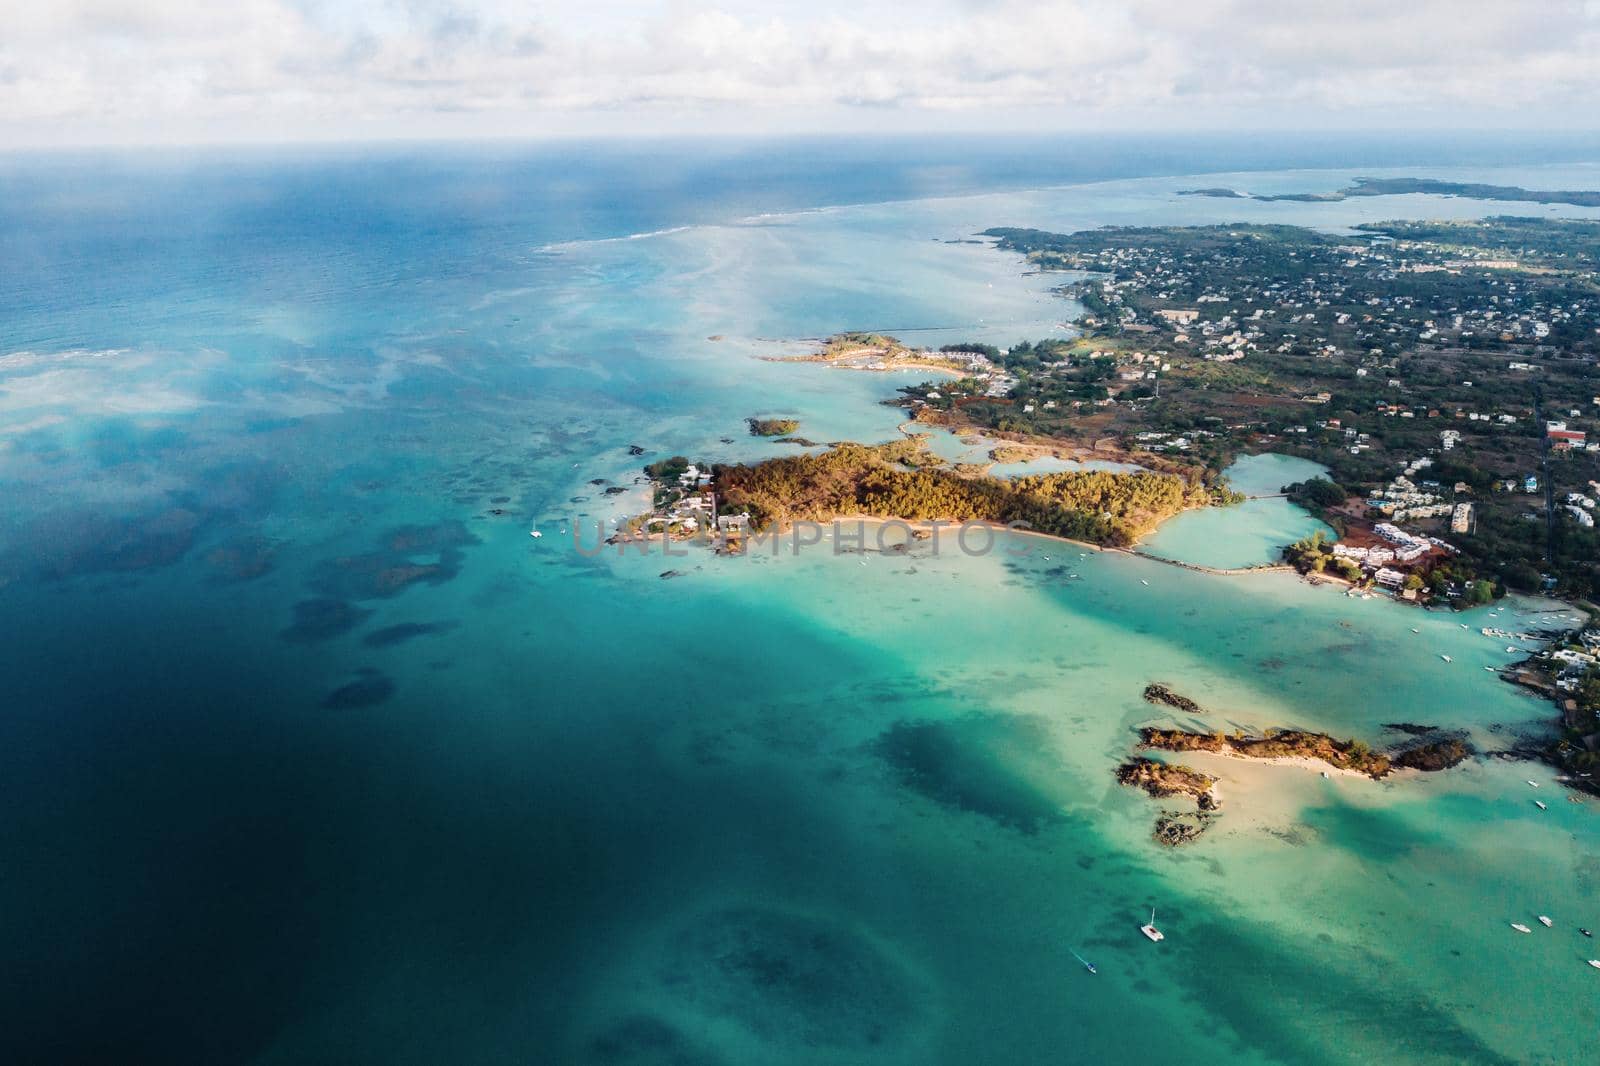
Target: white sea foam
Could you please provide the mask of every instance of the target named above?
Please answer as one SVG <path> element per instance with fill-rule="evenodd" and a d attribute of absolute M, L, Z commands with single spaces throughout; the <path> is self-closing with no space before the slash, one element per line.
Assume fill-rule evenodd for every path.
<path fill-rule="evenodd" d="M 608 244 L 651 239 L 689 231 L 698 228 L 689 224 L 647 231 L 637 232 L 619 236 L 554 242 L 537 247 L 534 251 L 538 253 L 557 253 L 587 246 Z"/>

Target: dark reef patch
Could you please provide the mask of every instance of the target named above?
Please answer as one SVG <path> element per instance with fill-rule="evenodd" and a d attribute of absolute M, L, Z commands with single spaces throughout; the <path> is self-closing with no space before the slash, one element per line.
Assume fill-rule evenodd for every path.
<path fill-rule="evenodd" d="M 205 554 L 204 560 L 219 580 L 232 582 L 253 580 L 270 572 L 276 565 L 278 542 L 259 535 L 246 535 L 216 546 Z"/>
<path fill-rule="evenodd" d="M 713 1019 L 735 1022 L 774 1047 L 775 1057 L 787 1061 L 808 1049 L 844 1051 L 858 1054 L 902 1043 L 915 1029 L 923 1012 L 920 994 L 909 976 L 861 933 L 815 917 L 759 908 L 732 908 L 702 916 L 674 937 L 658 977 L 667 992 L 687 1006 Z"/>
<path fill-rule="evenodd" d="M 29 523 L 16 532 L 0 559 L 0 572 L 30 572 L 46 578 L 66 578 L 89 573 L 130 572 L 161 568 L 177 562 L 189 552 L 204 521 L 202 514 L 180 506 L 127 517 L 96 511 L 58 511 Z"/>
<path fill-rule="evenodd" d="M 389 678 L 376 671 L 363 671 L 363 676 L 336 689 L 323 700 L 323 706 L 332 709 L 354 709 L 378 704 L 388 699 L 395 692 L 395 685 Z"/>
<path fill-rule="evenodd" d="M 458 623 L 451 621 L 419 623 L 413 622 L 401 623 L 374 630 L 363 637 L 362 644 L 371 647 L 387 647 L 397 645 L 418 637 L 437 634 L 448 631 L 456 627 Z"/>
<path fill-rule="evenodd" d="M 289 641 L 305 643 L 327 640 L 350 631 L 366 620 L 373 612 L 337 598 L 322 597 L 298 601 L 293 607 L 293 622 L 280 632 L 280 636 Z"/>
<path fill-rule="evenodd" d="M 599 1034 L 588 1044 L 589 1060 L 599 1066 L 717 1066 L 722 1060 L 692 1046 L 686 1035 L 656 1017 L 640 1015 L 622 1019 Z"/>
<path fill-rule="evenodd" d="M 1045 778 L 1056 768 L 1044 753 L 1050 749 L 1047 729 L 1041 721 L 1033 717 L 977 713 L 954 721 L 898 721 L 871 743 L 871 750 L 890 767 L 901 784 L 944 806 L 981 815 L 1001 825 L 1028 834 L 1064 820 L 1058 803 L 1033 781 Z"/>
<path fill-rule="evenodd" d="M 460 520 L 450 520 L 432 525 L 415 525 L 400 527 L 386 534 L 380 550 L 325 560 L 314 569 L 310 585 L 325 596 L 353 600 L 362 600 L 391 597 L 416 584 L 439 585 L 456 578 L 464 557 L 463 548 L 480 542 Z"/>

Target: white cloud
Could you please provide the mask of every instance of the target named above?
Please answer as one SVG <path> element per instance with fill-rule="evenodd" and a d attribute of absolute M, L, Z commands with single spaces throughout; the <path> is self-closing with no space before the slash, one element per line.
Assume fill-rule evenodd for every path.
<path fill-rule="evenodd" d="M 951 114 L 970 127 L 1021 114 L 1069 126 L 1119 121 L 1196 125 L 1274 122 L 1345 112 L 1493 125 L 1591 115 L 1600 101 L 1594 56 L 1600 43 L 1600 5 L 1594 0 L 1545 0 L 1537 5 L 1479 0 L 1039 0 L 930 0 L 911 11 L 883 2 L 667 3 L 647 10 L 615 0 L 530 5 L 509 0 L 241 0 L 215 5 L 163 0 L 0 0 L 0 128 L 20 137 L 141 139 L 194 132 L 273 135 L 565 129 L 749 128 L 773 121 L 877 126 L 930 125 Z"/>

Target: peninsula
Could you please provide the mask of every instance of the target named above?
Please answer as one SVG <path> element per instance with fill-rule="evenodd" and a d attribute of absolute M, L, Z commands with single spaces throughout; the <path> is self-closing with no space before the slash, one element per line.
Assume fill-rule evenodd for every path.
<path fill-rule="evenodd" d="M 1069 234 L 1002 228 L 985 233 L 1038 269 L 1063 273 L 1062 293 L 1079 302 L 1078 337 L 1019 343 L 990 360 L 1013 380 L 1002 394 L 982 375 L 906 388 L 901 402 L 921 422 L 989 429 L 1119 453 L 1148 468 L 1166 459 L 1218 472 L 1241 452 L 1269 450 L 1309 458 L 1331 469 L 1330 480 L 1299 488 L 1297 499 L 1319 513 L 1356 548 L 1379 547 L 1381 563 L 1361 570 L 1374 583 L 1381 569 L 1395 589 L 1415 574 L 1418 598 L 1459 604 L 1477 595 L 1551 590 L 1580 602 L 1600 590 L 1600 542 L 1593 517 L 1600 488 L 1600 223 L 1495 217 L 1481 222 L 1385 223 L 1363 227 L 1360 236 L 1337 236 L 1292 226 L 1238 225 L 1099 229 Z"/>
<path fill-rule="evenodd" d="M 754 530 L 783 529 L 798 521 L 824 522 L 858 516 L 911 521 L 984 522 L 1015 525 L 1034 532 L 1104 546 L 1128 547 L 1168 517 L 1187 509 L 1226 501 L 1226 489 L 1199 479 L 1145 471 L 1128 473 L 1097 471 L 1068 472 L 1004 479 L 953 467 L 926 450 L 921 439 L 911 438 L 873 446 L 845 442 L 821 454 L 791 455 L 750 465 L 718 466 L 713 475 L 720 511 L 746 514 Z"/>

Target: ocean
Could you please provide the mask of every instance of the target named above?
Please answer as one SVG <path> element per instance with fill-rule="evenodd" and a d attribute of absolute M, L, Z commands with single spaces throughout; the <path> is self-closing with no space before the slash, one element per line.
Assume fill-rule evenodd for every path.
<path fill-rule="evenodd" d="M 1223 814 L 1196 844 L 1165 850 L 1149 838 L 1161 804 L 1113 780 L 1142 723 L 1307 727 L 1381 743 L 1397 721 L 1463 728 L 1483 747 L 1506 746 L 1554 713 L 1483 670 L 1514 658 L 1477 626 L 1532 627 L 1563 616 L 1553 601 L 1515 601 L 1492 623 L 1353 599 L 1279 573 L 1221 577 L 1040 540 L 1001 539 L 987 552 L 834 553 L 825 546 L 738 558 L 596 550 L 596 530 L 641 507 L 640 464 L 666 456 L 745 462 L 793 449 L 749 436 L 746 416 L 794 416 L 810 440 L 892 440 L 903 413 L 880 402 L 918 378 L 764 360 L 845 328 L 890 331 L 917 343 L 1059 336 L 1074 310 L 1043 277 L 971 236 L 986 227 L 1277 221 L 1338 228 L 1369 219 L 1507 214 L 1506 205 L 1414 195 L 1308 205 L 1179 197 L 1179 189 L 1229 184 L 1264 192 L 1324 191 L 1371 172 L 1571 189 L 1600 187 L 1593 145 L 1507 142 L 1127 137 L 1034 139 L 638 142 L 0 157 L 0 834 L 0 1059 L 33 1063 L 961 1064 L 1003 1062 L 1578 1062 L 1592 1054 L 1600 1001 L 1577 925 L 1600 926 L 1600 831 L 1593 804 L 1569 804 L 1542 767 L 1491 760 L 1381 783 L 1284 767 L 1194 761 L 1222 778 Z M 1249 566 L 1318 524 L 1281 499 L 1179 518 L 1149 541 L 1153 552 L 1210 566 Z M 1140 698 L 1152 680 L 1195 698 L 1207 713 L 1176 718 Z M 1306 467 L 1267 455 L 1235 471 L 1258 492 Z M 1539 912 L 1557 925 L 1524 937 L 1507 927 Z M 1598 217 L 1584 209 L 1517 204 L 1514 212 Z M 1165 942 L 1138 935 L 1153 908 Z"/>

